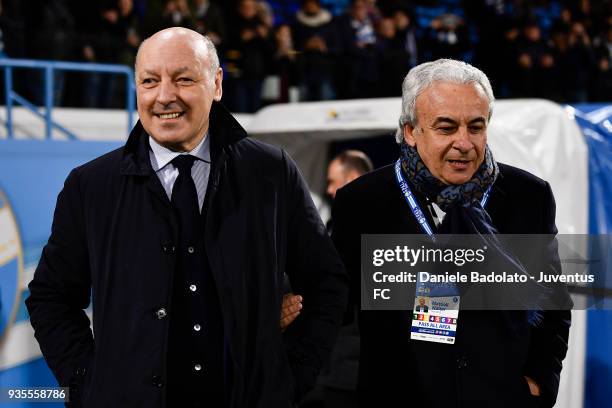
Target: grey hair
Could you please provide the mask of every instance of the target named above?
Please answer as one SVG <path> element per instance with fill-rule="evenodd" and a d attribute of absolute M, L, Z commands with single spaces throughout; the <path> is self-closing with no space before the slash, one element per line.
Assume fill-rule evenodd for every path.
<path fill-rule="evenodd" d="M 207 35 L 202 35 L 192 30 L 184 28 L 181 28 L 181 31 L 195 35 L 197 39 L 202 41 L 207 51 L 207 55 L 209 57 L 209 61 L 210 79 L 214 82 L 217 71 L 220 67 L 220 63 L 217 51 L 215 46 L 211 39 Z M 135 69 L 137 66 L 140 52 L 145 43 L 154 36 L 151 36 L 143 41 L 139 46 L 136 56 L 135 61 Z M 206 56 L 202 55 L 199 55 L 203 60 Z"/>
<path fill-rule="evenodd" d="M 210 61 L 209 61 L 211 76 L 214 79 L 218 69 L 220 67 L 220 63 L 216 47 L 210 38 L 206 35 L 202 35 L 202 37 L 208 52 L 208 56 L 210 57 Z"/>
<path fill-rule="evenodd" d="M 403 139 L 403 127 L 407 124 L 414 128 L 417 124 L 416 105 L 416 98 L 435 82 L 447 82 L 459 84 L 476 84 L 480 86 L 489 102 L 489 120 L 493 111 L 494 97 L 492 88 L 488 77 L 479 69 L 465 62 L 449 59 L 439 59 L 435 61 L 423 63 L 412 68 L 405 77 L 402 87 L 402 111 L 399 120 L 399 126 L 396 132 L 396 142 L 400 144 Z"/>

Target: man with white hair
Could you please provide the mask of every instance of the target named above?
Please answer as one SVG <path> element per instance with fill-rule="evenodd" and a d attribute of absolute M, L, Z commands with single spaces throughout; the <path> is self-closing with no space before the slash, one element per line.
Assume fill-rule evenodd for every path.
<path fill-rule="evenodd" d="M 135 67 L 139 120 L 125 146 L 71 171 L 58 198 L 51 236 L 42 253 L 26 302 L 35 334 L 45 358 L 61 386 L 70 387 L 70 406 L 99 407 L 232 407 L 287 408 L 312 386 L 332 347 L 346 304 L 347 289 L 344 269 L 295 164 L 283 150 L 246 137 L 246 132 L 221 104 L 223 74 L 212 40 L 186 28 L 172 28 L 156 33 L 140 46 Z M 279 327 L 284 274 L 288 275 L 294 289 L 308 299 L 308 307 L 284 333 Z M 84 309 L 93 303 L 93 334 Z"/>
<path fill-rule="evenodd" d="M 335 227 L 332 237 L 352 279 L 352 299 L 360 299 L 360 248 L 362 234 L 427 234 L 433 238 L 436 233 L 459 234 L 556 234 L 554 197 L 548 183 L 522 170 L 496 162 L 487 144 L 487 129 L 493 108 L 494 98 L 491 86 L 485 74 L 471 65 L 453 60 L 443 59 L 418 65 L 409 72 L 403 83 L 402 111 L 396 136 L 401 155 L 396 163 L 367 174 L 337 191 L 333 213 Z M 529 310 L 460 311 L 454 344 L 424 341 L 411 336 L 413 310 L 361 311 L 359 317 L 361 340 L 359 390 L 364 406 L 397 407 L 401 406 L 456 407 L 552 407 L 556 399 L 562 362 L 566 354 L 570 320 L 569 310 L 543 310 L 536 320 Z"/>

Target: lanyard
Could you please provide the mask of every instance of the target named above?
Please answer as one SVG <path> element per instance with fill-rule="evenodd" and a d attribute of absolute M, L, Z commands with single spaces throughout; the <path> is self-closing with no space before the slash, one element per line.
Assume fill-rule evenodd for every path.
<path fill-rule="evenodd" d="M 427 235 L 435 241 L 435 237 L 433 231 L 428 222 L 423 211 L 421 209 L 408 184 L 404 178 L 401 169 L 401 160 L 398 159 L 395 166 L 396 179 L 401 189 L 405 199 L 418 223 Z M 481 201 L 481 206 L 484 208 L 488 200 L 492 186 L 490 186 L 485 192 Z"/>

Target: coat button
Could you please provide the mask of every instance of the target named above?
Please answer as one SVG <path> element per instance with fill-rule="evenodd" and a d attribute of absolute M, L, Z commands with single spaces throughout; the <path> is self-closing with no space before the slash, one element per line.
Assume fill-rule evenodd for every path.
<path fill-rule="evenodd" d="M 195 252 L 195 248 L 193 246 L 189 246 L 188 249 L 187 248 L 189 254 L 193 254 Z"/>
<path fill-rule="evenodd" d="M 176 249 L 176 248 L 174 245 L 170 244 L 164 244 L 162 247 L 163 252 L 166 254 L 171 254 L 175 253 Z"/>
<path fill-rule="evenodd" d="M 198 372 L 202 370 L 202 366 L 199 364 L 195 364 L 194 366 L 194 370 Z"/>
<path fill-rule="evenodd" d="M 198 287 L 194 284 L 192 284 L 189 286 L 189 290 L 192 292 L 196 292 L 197 288 Z"/>
<path fill-rule="evenodd" d="M 193 330 L 197 332 L 199 332 L 201 330 L 201 326 L 200 324 L 196 324 L 193 326 Z"/>
<path fill-rule="evenodd" d="M 160 308 L 160 309 L 156 311 L 156 315 L 159 320 L 164 319 L 167 315 L 166 309 L 164 308 Z"/>
<path fill-rule="evenodd" d="M 157 387 L 160 388 L 164 387 L 163 386 L 163 382 L 160 376 L 154 375 L 152 378 L 152 384 Z"/>
<path fill-rule="evenodd" d="M 468 359 L 464 356 L 462 356 L 458 358 L 456 362 L 457 362 L 457 368 L 459 369 L 463 369 L 467 368 L 468 364 Z"/>

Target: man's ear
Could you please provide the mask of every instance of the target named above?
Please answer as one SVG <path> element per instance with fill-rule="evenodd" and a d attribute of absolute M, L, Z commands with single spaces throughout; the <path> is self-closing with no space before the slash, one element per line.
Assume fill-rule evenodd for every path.
<path fill-rule="evenodd" d="M 222 68 L 218 68 L 218 69 L 215 76 L 215 92 L 213 100 L 217 101 L 217 102 L 221 100 L 223 91 L 222 88 L 223 72 Z"/>
<path fill-rule="evenodd" d="M 357 171 L 353 169 L 353 170 L 348 171 L 346 175 L 346 183 L 348 183 L 354 180 L 359 177 L 360 177 L 361 174 Z"/>
<path fill-rule="evenodd" d="M 414 134 L 415 132 L 415 128 L 408 124 L 404 124 L 403 129 L 403 134 L 405 142 L 410 146 L 415 147 L 416 145 L 416 138 Z"/>

